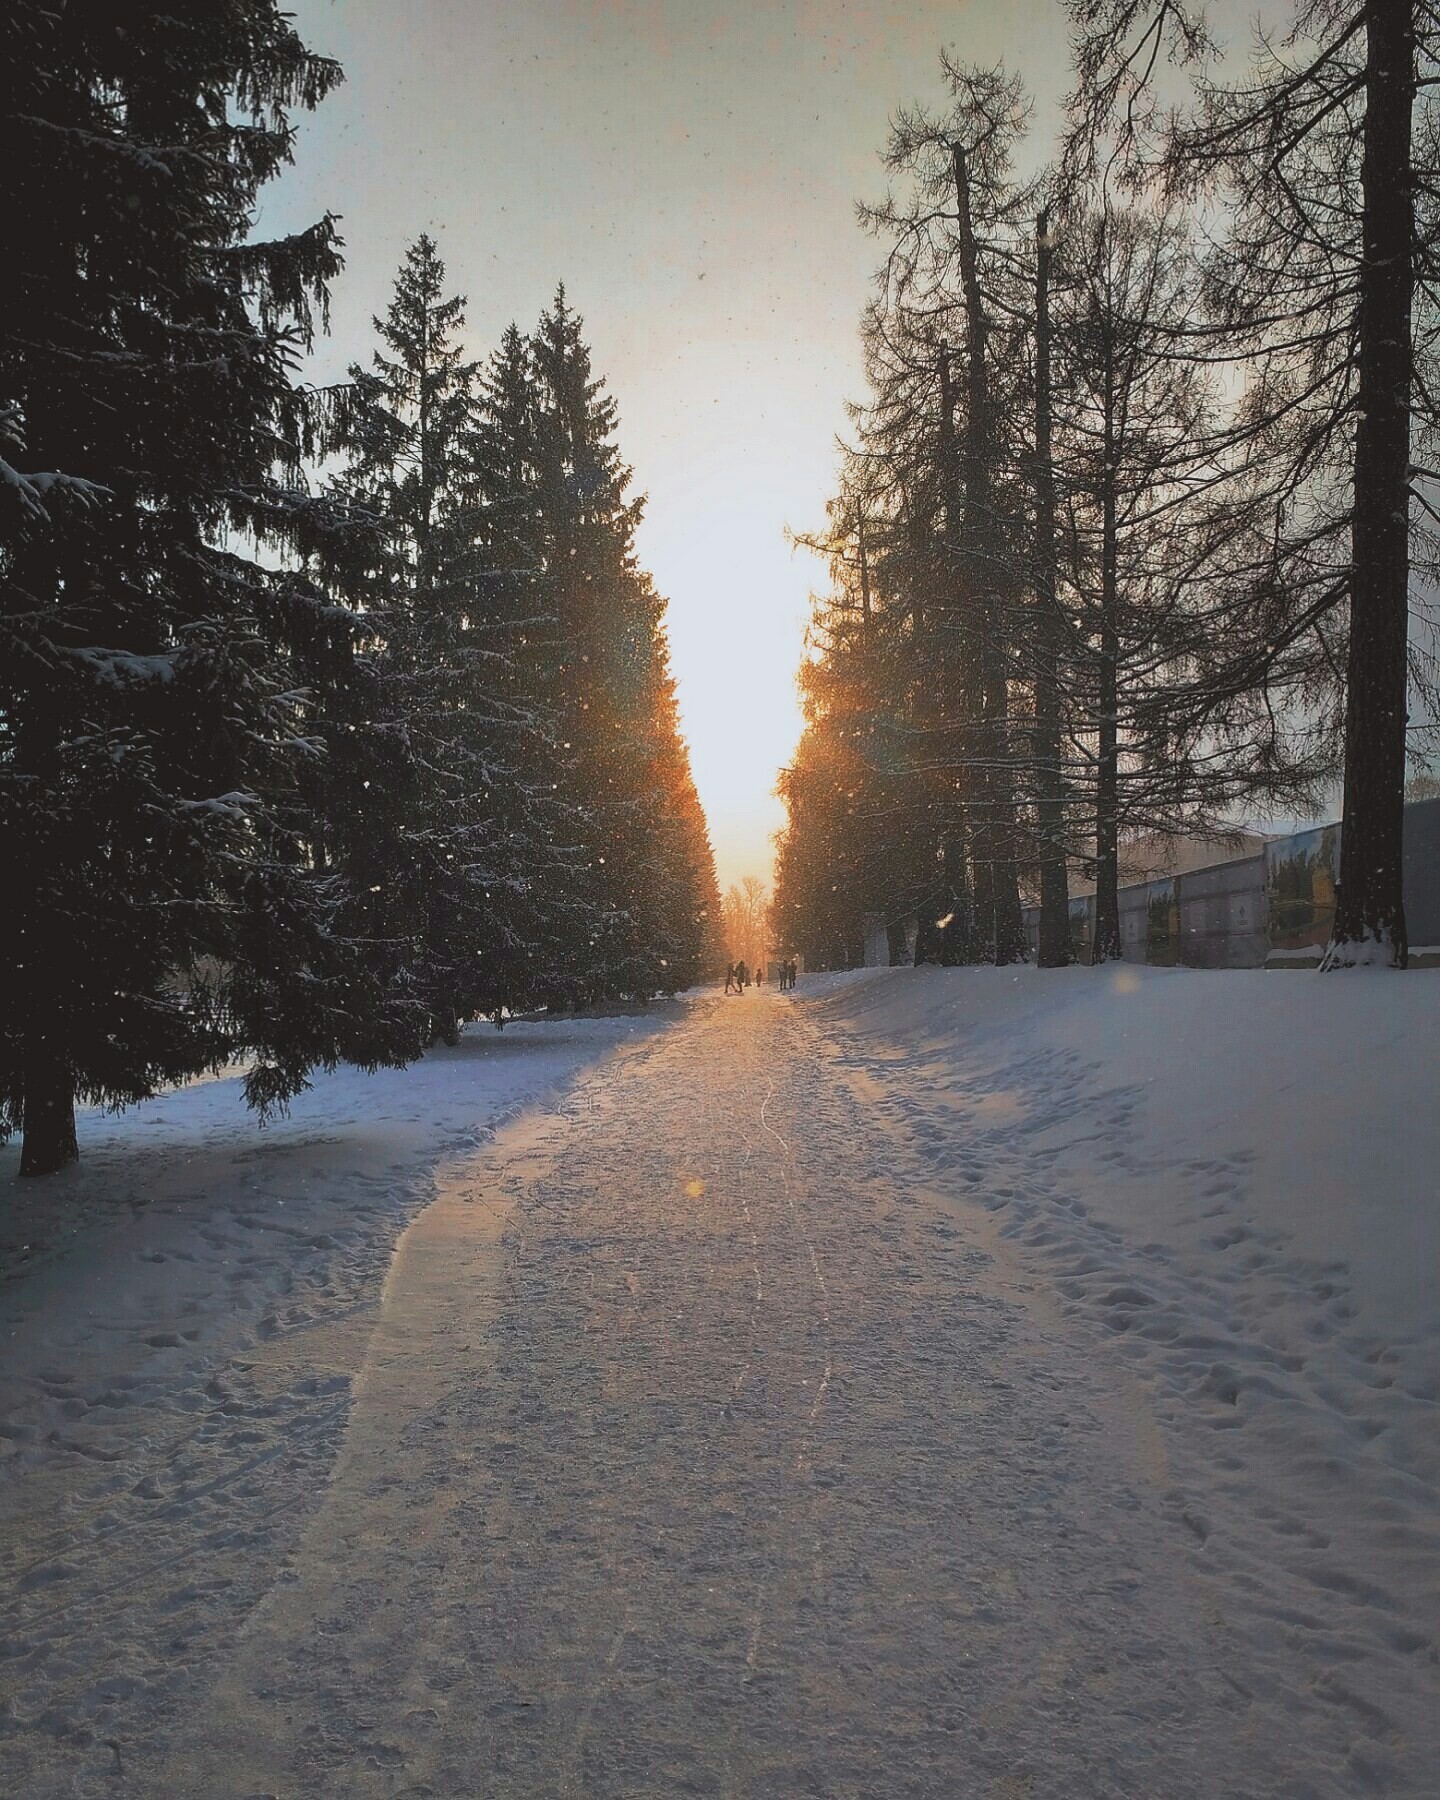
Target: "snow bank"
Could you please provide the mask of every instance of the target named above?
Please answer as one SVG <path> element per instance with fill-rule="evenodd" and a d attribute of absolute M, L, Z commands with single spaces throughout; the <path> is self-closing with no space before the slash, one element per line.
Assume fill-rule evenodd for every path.
<path fill-rule="evenodd" d="M 1255 1704 L 1340 1710 L 1355 1730 L 1348 1791 L 1410 1791 L 1396 1772 L 1426 1742 L 1440 1755 L 1440 1203 L 1440 983 L 1428 974 L 1357 971 L 1330 976 L 1121 967 L 1098 970 L 884 970 L 808 978 L 795 997 L 873 1100 L 922 1144 L 938 1185 L 990 1208 L 1062 1310 L 1094 1324 L 1161 1428 L 1178 1543 L 1273 1689 Z"/>
<path fill-rule="evenodd" d="M 174 1711 L 265 1589 L 327 1478 L 347 1418 L 351 1377 L 363 1356 L 396 1237 L 433 1192 L 436 1166 L 485 1140 L 525 1107 L 555 1095 L 581 1067 L 684 1010 L 680 1001 L 639 1016 L 469 1027 L 455 1049 L 437 1049 L 409 1070 L 321 1075 L 284 1118 L 261 1130 L 242 1104 L 239 1075 L 193 1084 L 117 1117 L 90 1112 L 80 1118 L 81 1165 L 45 1181 L 18 1181 L 16 1145 L 0 1152 L 0 1566 L 8 1596 L 0 1613 L 0 1792 L 41 1797 L 111 1792 L 132 1738 Z"/>

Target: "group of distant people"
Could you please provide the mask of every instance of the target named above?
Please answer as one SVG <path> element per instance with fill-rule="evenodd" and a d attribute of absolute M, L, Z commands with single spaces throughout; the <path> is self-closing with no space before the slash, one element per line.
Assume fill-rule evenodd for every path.
<path fill-rule="evenodd" d="M 727 964 L 724 990 L 726 994 L 737 993 L 742 994 L 749 985 L 763 986 L 765 976 L 764 967 L 758 963 L 752 974 L 745 960 Z M 798 966 L 796 960 L 787 960 L 778 965 L 777 978 L 779 989 L 784 992 L 794 987 L 798 972 Z"/>
<path fill-rule="evenodd" d="M 742 958 L 740 961 L 727 964 L 724 993 L 743 993 L 752 980 L 751 972 Z M 763 969 L 758 966 L 753 979 L 757 985 L 763 984 Z"/>

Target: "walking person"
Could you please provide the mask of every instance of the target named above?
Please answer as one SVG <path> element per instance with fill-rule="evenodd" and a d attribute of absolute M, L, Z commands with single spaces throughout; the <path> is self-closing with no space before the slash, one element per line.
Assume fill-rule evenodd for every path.
<path fill-rule="evenodd" d="M 764 962 L 757 962 L 754 977 L 754 981 L 757 989 L 762 986 L 765 978 Z"/>
<path fill-rule="evenodd" d="M 731 961 L 726 967 L 724 991 L 726 995 L 736 992 L 736 965 Z"/>
<path fill-rule="evenodd" d="M 741 958 L 736 967 L 736 978 L 739 992 L 743 995 L 745 989 L 749 982 L 750 977 L 746 962 Z"/>

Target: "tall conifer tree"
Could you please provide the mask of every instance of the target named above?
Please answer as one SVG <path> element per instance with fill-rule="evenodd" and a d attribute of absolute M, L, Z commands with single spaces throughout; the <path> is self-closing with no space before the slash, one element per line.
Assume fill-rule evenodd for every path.
<path fill-rule="evenodd" d="M 538 392 L 536 439 L 542 550 L 551 627 L 550 688 L 568 755 L 571 794 L 584 815 L 587 894 L 597 909 L 591 931 L 573 946 L 575 975 L 592 997 L 675 991 L 699 973 L 706 927 L 718 904 L 710 855 L 678 726 L 663 625 L 664 604 L 636 559 L 634 537 L 645 503 L 629 494 L 631 476 L 615 444 L 617 405 L 593 373 L 581 321 L 560 289 L 531 341 Z"/>
<path fill-rule="evenodd" d="M 352 369 L 357 398 L 349 433 L 351 460 L 342 485 L 381 522 L 381 551 L 369 573 L 365 597 L 379 640 L 379 662 L 409 757 L 405 797 L 381 843 L 377 881 L 393 929 L 411 939 L 410 979 L 436 1033 L 451 1036 L 459 1020 L 482 1013 L 498 1018 L 544 990 L 557 936 L 552 913 L 563 907 L 564 848 L 556 829 L 565 812 L 548 764 L 554 741 L 540 698 L 535 646 L 513 560 L 496 541 L 482 457 L 486 443 L 477 365 L 466 360 L 457 337 L 464 323 L 464 297 L 446 294 L 444 266 L 433 240 L 423 234 L 407 253 L 387 314 L 374 322 L 382 342 L 369 369 Z"/>
<path fill-rule="evenodd" d="M 306 581 L 245 550 L 255 540 L 294 546 L 318 525 L 299 478 L 303 457 L 323 446 L 322 421 L 293 378 L 341 259 L 331 219 L 278 243 L 248 241 L 258 191 L 291 159 L 291 112 L 318 106 L 341 72 L 306 48 L 272 0 L 67 7 L 12 0 L 0 24 L 0 208 L 6 220 L 7 265 L 0 291 L 0 393 L 7 422 L 0 545 L 0 825 L 7 852 L 0 1057 L 0 1131 L 24 1126 L 23 1172 L 44 1173 L 75 1157 L 74 1098 L 121 1105 L 243 1049 L 251 1053 L 248 1096 L 263 1107 L 296 1092 L 314 1065 L 402 1057 L 410 1027 L 337 926 L 335 891 L 312 860 L 302 770 L 318 753 L 312 675 L 351 643 L 354 622 Z"/>

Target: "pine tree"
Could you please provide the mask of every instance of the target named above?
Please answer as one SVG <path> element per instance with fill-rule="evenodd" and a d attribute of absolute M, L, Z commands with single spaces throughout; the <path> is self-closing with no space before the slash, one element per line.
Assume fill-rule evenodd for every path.
<path fill-rule="evenodd" d="M 24 1128 L 23 1172 L 41 1174 L 74 1158 L 74 1097 L 120 1106 L 245 1049 L 252 1059 L 246 1093 L 260 1107 L 285 1101 L 318 1063 L 396 1061 L 409 1050 L 409 1022 L 339 927 L 334 886 L 313 862 L 304 770 L 320 752 L 312 674 L 354 645 L 354 620 L 304 579 L 245 548 L 258 538 L 281 552 L 324 526 L 300 481 L 303 458 L 323 446 L 323 417 L 293 378 L 341 259 L 332 219 L 277 243 L 248 241 L 258 190 L 291 158 L 291 111 L 315 108 L 340 77 L 338 67 L 308 51 L 272 0 L 89 8 L 13 0 L 0 24 L 0 205 L 6 220 L 7 268 L 0 290 L 0 377 L 7 471 L 0 551 L 0 833 L 6 844 L 4 1011 L 0 1018 L 0 1129 Z"/>

